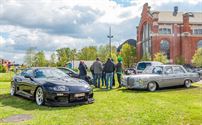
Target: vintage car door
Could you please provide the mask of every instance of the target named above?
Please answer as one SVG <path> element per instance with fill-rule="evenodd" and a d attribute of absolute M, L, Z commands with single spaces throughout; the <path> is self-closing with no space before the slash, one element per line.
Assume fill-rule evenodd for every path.
<path fill-rule="evenodd" d="M 176 77 L 174 83 L 174 85 L 183 85 L 184 84 L 184 80 L 186 76 L 185 72 L 182 68 L 181 66 L 173 66 L 173 71 Z"/>
<path fill-rule="evenodd" d="M 165 66 L 164 69 L 164 73 L 162 78 L 162 82 L 158 84 L 161 84 L 158 86 L 162 87 L 166 87 L 173 86 L 175 83 L 175 79 L 176 77 L 174 73 L 173 72 L 172 66 Z"/>

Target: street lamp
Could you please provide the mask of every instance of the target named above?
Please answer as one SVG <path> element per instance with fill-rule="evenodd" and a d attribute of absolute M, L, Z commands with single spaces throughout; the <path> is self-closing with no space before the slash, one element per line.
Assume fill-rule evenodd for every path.
<path fill-rule="evenodd" d="M 113 37 L 113 35 L 111 35 L 111 25 L 109 28 L 109 35 L 107 36 L 109 39 L 110 52 L 110 59 L 112 57 L 112 53 L 111 40 Z"/>

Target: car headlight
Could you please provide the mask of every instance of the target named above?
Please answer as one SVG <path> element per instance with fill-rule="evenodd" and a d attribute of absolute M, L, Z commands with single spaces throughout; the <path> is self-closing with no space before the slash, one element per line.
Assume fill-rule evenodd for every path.
<path fill-rule="evenodd" d="M 56 86 L 51 88 L 53 89 L 51 90 L 58 91 L 69 91 L 69 88 L 65 86 Z"/>
<path fill-rule="evenodd" d="M 137 79 L 137 82 L 142 84 L 144 81 L 141 79 Z"/>

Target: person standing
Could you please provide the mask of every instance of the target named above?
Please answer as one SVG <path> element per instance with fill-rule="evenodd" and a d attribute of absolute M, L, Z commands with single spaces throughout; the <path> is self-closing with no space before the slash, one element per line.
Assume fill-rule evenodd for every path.
<path fill-rule="evenodd" d="M 84 80 L 85 80 L 85 79 L 87 75 L 87 67 L 83 61 L 80 61 L 79 68 L 78 66 L 79 72 L 79 77 Z"/>
<path fill-rule="evenodd" d="M 94 85 L 98 87 L 99 89 L 100 87 L 100 83 L 102 75 L 102 69 L 103 71 L 102 64 L 99 58 L 98 57 L 94 63 L 93 62 L 92 68 L 94 72 L 94 79 L 95 77 L 94 81 Z"/>
<path fill-rule="evenodd" d="M 113 74 L 115 70 L 115 66 L 113 62 L 112 62 L 110 58 L 109 58 L 106 63 L 104 67 L 104 70 L 106 74 L 106 88 L 107 90 L 110 83 L 110 89 L 112 89 L 113 79 Z"/>
<path fill-rule="evenodd" d="M 118 82 L 119 84 L 119 88 L 121 88 L 121 80 L 123 69 L 122 65 L 122 61 L 120 60 L 118 60 L 118 62 L 116 66 L 116 70 Z"/>
<path fill-rule="evenodd" d="M 115 86 L 115 73 L 113 71 L 113 84 L 111 85 Z M 114 62 L 114 61 L 115 60 L 111 59 L 112 62 L 115 66 Z"/>

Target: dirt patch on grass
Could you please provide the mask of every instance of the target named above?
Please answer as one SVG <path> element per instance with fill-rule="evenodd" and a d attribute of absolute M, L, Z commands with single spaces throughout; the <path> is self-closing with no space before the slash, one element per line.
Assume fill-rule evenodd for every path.
<path fill-rule="evenodd" d="M 30 120 L 32 119 L 32 115 L 28 114 L 16 114 L 18 115 L 13 115 L 3 119 L 0 119 L 0 122 L 20 122 Z"/>

